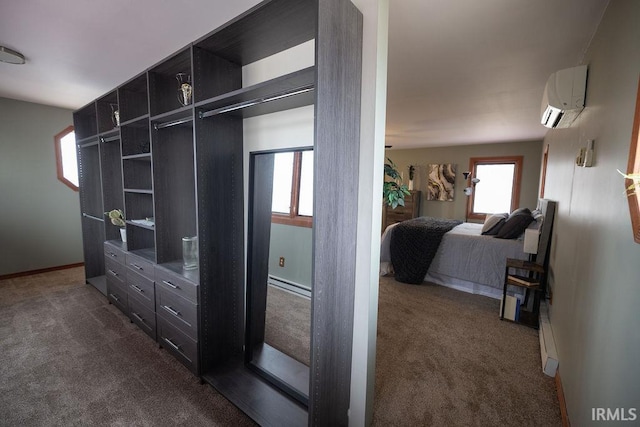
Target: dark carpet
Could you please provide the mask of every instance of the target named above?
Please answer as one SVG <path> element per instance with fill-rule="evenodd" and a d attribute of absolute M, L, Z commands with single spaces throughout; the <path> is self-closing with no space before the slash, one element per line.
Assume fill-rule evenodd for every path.
<path fill-rule="evenodd" d="M 84 284 L 84 269 L 77 268 L 0 281 L 0 426 L 69 426 L 78 425 L 175 426 L 245 426 L 254 425 L 250 419 L 208 385 L 201 385 L 195 377 L 133 324 L 95 289 Z"/>
<path fill-rule="evenodd" d="M 267 307 L 265 323 L 265 342 L 309 367 L 310 364 L 310 321 L 311 303 L 310 299 L 273 286 L 268 286 L 267 299 Z"/>
<path fill-rule="evenodd" d="M 541 368 L 538 331 L 525 326 L 498 320 L 499 301 L 431 284 L 411 285 L 400 283 L 389 277 L 381 277 L 380 284 L 374 422 L 375 426 L 561 426 L 561 420 L 554 379 L 543 374 Z"/>
<path fill-rule="evenodd" d="M 135 426 L 187 425 L 192 426 L 234 426 L 253 425 L 249 419 L 210 386 L 202 384 L 187 370 L 134 325 L 93 288 L 84 284 L 83 269 L 72 269 L 0 281 L 0 426 L 120 425 Z M 374 426 L 560 426 L 561 422 L 554 381 L 541 372 L 537 330 L 498 320 L 498 301 L 433 285 L 409 285 L 396 282 L 391 278 L 381 278 L 380 290 Z M 295 352 L 304 348 L 305 336 L 299 336 L 302 329 L 292 332 L 296 342 L 282 344 Z M 296 315 L 281 312 L 272 319 L 299 325 Z"/>

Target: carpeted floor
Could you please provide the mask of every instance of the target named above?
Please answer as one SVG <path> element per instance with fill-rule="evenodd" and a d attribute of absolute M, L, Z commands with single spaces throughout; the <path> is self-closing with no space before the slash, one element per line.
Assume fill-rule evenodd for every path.
<path fill-rule="evenodd" d="M 375 426 L 561 426 L 561 420 L 554 379 L 543 374 L 541 368 L 538 331 L 525 326 L 498 320 L 499 301 L 430 284 L 412 285 L 400 283 L 389 277 L 381 277 L 380 285 L 374 421 Z"/>
<path fill-rule="evenodd" d="M 201 385 L 195 377 L 133 324 L 95 289 L 84 284 L 84 269 L 77 268 L 0 281 L 0 426 L 71 426 L 75 425 L 148 426 L 243 426 L 254 425 L 250 419 L 208 385 Z"/>
<path fill-rule="evenodd" d="M 253 424 L 249 419 L 208 385 L 200 385 L 197 379 L 166 352 L 162 350 L 93 288 L 84 284 L 82 267 L 14 279 L 0 282 L 0 426 L 139 425 L 240 426 Z M 553 379 L 542 375 L 537 330 L 498 320 L 498 301 L 433 285 L 406 285 L 381 277 L 380 290 L 374 426 L 561 426 L 559 408 Z M 305 348 L 299 341 L 294 347 Z"/>
<path fill-rule="evenodd" d="M 298 361 L 308 366 L 310 365 L 310 321 L 311 303 L 310 299 L 273 286 L 268 286 L 267 299 L 267 309 L 265 323 L 265 342 L 277 349 L 287 354 Z"/>

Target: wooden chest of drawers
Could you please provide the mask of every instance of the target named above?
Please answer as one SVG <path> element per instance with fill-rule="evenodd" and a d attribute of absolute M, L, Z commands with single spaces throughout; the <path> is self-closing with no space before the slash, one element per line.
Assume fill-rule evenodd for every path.
<path fill-rule="evenodd" d="M 155 268 L 155 286 L 157 332 L 157 342 L 168 351 L 194 373 L 198 375 L 199 366 L 198 351 L 198 285 L 190 280 L 183 274 L 179 274 L 170 270 L 168 265 L 157 266 Z"/>
<path fill-rule="evenodd" d="M 199 288 L 199 270 L 183 271 L 181 262 L 172 262 L 159 265 L 139 255 L 127 251 L 119 241 L 106 241 L 104 245 L 106 278 L 107 282 L 107 296 L 110 302 L 128 316 L 130 320 L 195 374 L 199 376 L 198 332 L 199 304 L 198 300 Z"/>
<path fill-rule="evenodd" d="M 148 261 L 127 254 L 127 285 L 129 309 L 130 319 L 154 340 L 156 340 L 155 290 L 153 275 L 153 268 L 148 266 Z M 145 265 L 145 268 L 141 270 L 132 266 L 135 265 Z"/>
<path fill-rule="evenodd" d="M 128 316 L 129 314 L 127 289 L 126 280 L 126 272 L 125 259 L 123 250 L 108 242 L 104 242 L 105 264 L 105 271 L 107 287 L 107 297 L 110 302 Z"/>
<path fill-rule="evenodd" d="M 421 193 L 420 191 L 410 191 L 411 195 L 406 195 L 404 200 L 405 204 L 404 206 L 398 206 L 394 209 L 387 205 L 384 206 L 382 223 L 383 225 L 382 231 L 384 231 L 389 225 L 400 222 L 417 217 L 420 211 Z"/>

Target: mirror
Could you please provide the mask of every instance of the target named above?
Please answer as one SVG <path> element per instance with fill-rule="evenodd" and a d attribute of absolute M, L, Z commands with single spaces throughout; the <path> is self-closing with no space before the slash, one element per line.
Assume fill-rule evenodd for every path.
<path fill-rule="evenodd" d="M 247 271 L 247 319 L 245 361 L 249 367 L 303 404 L 308 405 L 310 352 L 310 325 L 312 280 L 313 151 L 309 149 L 251 153 L 250 157 L 248 246 Z"/>

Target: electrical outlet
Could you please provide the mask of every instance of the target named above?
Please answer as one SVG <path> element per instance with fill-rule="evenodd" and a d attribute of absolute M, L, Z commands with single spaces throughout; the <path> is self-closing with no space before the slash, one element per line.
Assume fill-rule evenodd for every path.
<path fill-rule="evenodd" d="M 284 267 L 285 265 L 285 258 L 283 257 L 279 257 L 279 267 Z"/>

